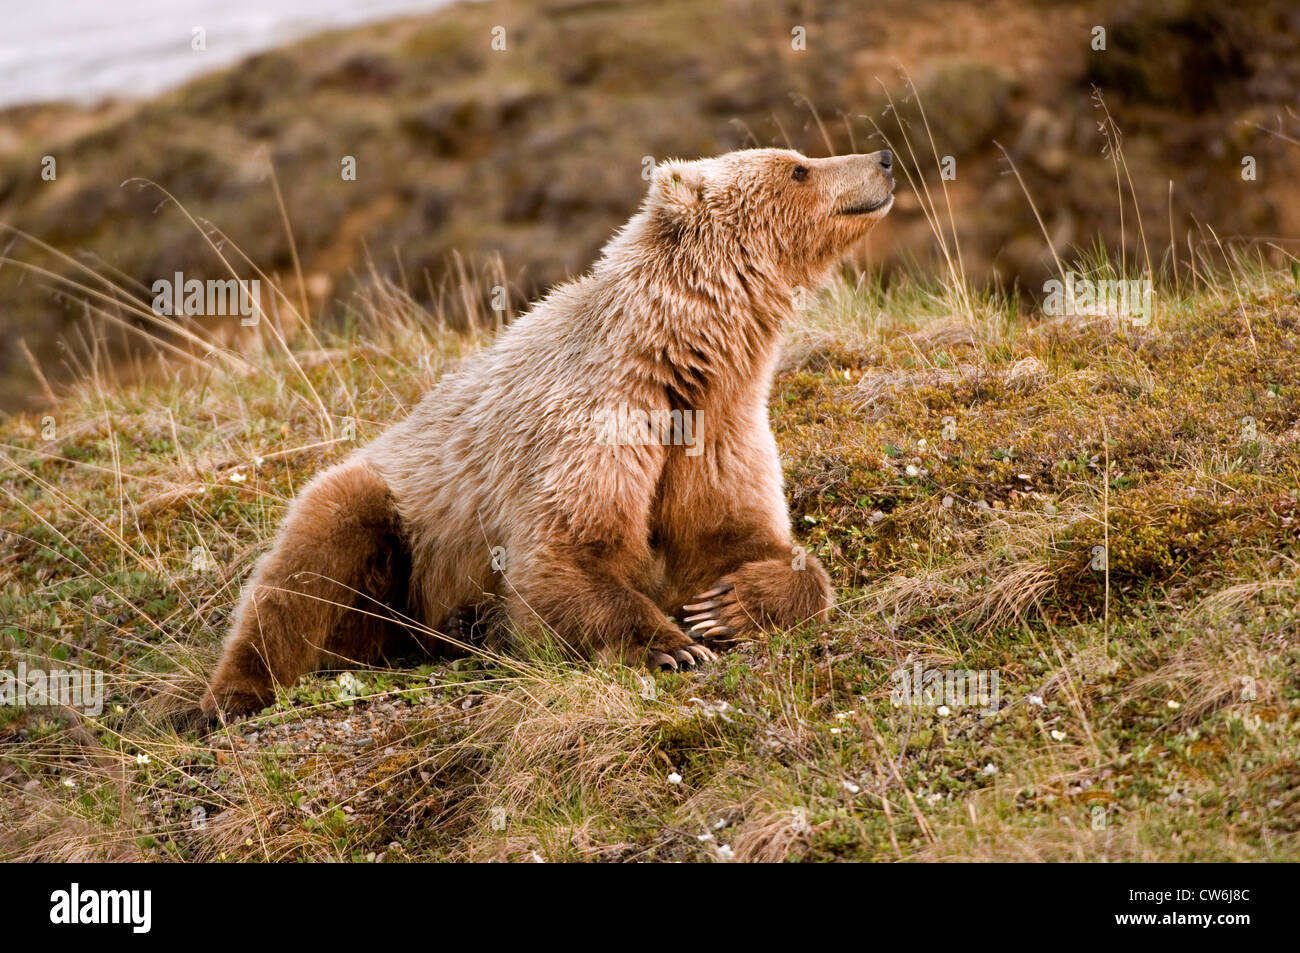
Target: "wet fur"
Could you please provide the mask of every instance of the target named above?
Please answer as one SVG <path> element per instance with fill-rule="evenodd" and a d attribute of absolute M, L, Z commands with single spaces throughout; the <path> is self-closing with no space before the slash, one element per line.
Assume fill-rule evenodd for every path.
<path fill-rule="evenodd" d="M 372 663 L 395 645 L 437 646 L 402 620 L 448 634 L 461 630 L 467 608 L 502 602 L 516 630 L 560 640 L 581 655 L 631 664 L 695 664 L 711 655 L 671 619 L 691 610 L 714 638 L 732 639 L 826 615 L 833 599 L 828 575 L 813 556 L 796 554 L 767 407 L 782 331 L 792 314 L 796 288 L 809 287 L 886 212 L 845 216 L 836 210 L 886 197 L 893 181 L 874 155 L 813 160 L 785 150 L 748 150 L 707 160 L 661 163 L 644 206 L 613 239 L 588 275 L 556 289 L 461 370 L 444 377 L 407 418 L 305 487 L 244 590 L 218 669 L 201 705 L 207 715 L 253 711 L 272 700 L 274 689 L 317 667 Z M 634 409 L 700 411 L 700 455 L 662 444 L 601 446 L 593 421 L 620 404 Z M 800 164 L 812 170 L 806 182 L 790 178 Z M 493 569 L 493 552 L 504 553 L 505 571 Z"/>

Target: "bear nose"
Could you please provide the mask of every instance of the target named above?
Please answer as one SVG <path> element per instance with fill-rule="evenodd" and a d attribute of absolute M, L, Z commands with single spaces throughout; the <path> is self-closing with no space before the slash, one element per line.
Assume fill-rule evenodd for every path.
<path fill-rule="evenodd" d="M 891 173 L 894 159 L 891 150 L 881 150 L 879 153 L 879 163 L 884 172 Z"/>

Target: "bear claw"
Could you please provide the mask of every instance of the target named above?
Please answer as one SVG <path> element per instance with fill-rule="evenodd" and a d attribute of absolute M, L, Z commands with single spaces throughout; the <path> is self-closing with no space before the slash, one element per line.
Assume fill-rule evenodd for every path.
<path fill-rule="evenodd" d="M 696 597 L 699 601 L 694 604 L 682 606 L 686 612 L 708 612 L 719 608 L 726 603 L 721 597 L 728 593 L 735 587 L 730 583 L 724 583 Z M 703 618 L 702 614 L 694 618 Z M 690 617 L 685 621 L 691 621 Z"/>
<path fill-rule="evenodd" d="M 714 662 L 719 660 L 719 656 L 711 650 L 702 645 L 693 644 L 686 647 L 687 651 L 695 656 L 701 662 Z"/>
<path fill-rule="evenodd" d="M 667 652 L 651 649 L 647 654 L 646 665 L 652 669 L 669 669 L 676 671 L 695 668 L 707 662 L 717 661 L 718 656 L 706 647 L 694 643 L 681 648 L 673 648 Z"/>
<path fill-rule="evenodd" d="M 670 669 L 676 671 L 679 667 L 676 659 L 671 655 L 661 652 L 652 650 L 647 655 L 647 667 L 654 669 Z"/>
<path fill-rule="evenodd" d="M 694 603 L 682 607 L 685 612 L 692 613 L 684 618 L 684 623 L 690 625 L 689 632 L 693 637 L 727 639 L 736 634 L 736 629 L 721 618 L 726 610 L 734 606 L 733 583 L 724 582 L 697 596 Z"/>
<path fill-rule="evenodd" d="M 734 588 L 732 583 L 727 582 L 718 584 L 713 588 L 701 594 L 698 598 L 703 599 L 712 599 L 728 592 Z"/>

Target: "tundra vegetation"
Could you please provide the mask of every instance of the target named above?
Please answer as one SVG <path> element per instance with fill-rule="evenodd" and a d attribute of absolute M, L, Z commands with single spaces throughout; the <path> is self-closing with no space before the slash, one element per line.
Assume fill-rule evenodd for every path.
<path fill-rule="evenodd" d="M 841 596 L 833 620 L 769 634 L 697 672 L 651 674 L 548 654 L 400 660 L 391 667 L 309 676 L 258 716 L 210 731 L 189 722 L 240 584 L 302 481 L 402 414 L 439 374 L 494 333 L 468 316 L 429 313 L 394 285 L 376 283 L 342 329 L 324 336 L 271 319 L 245 331 L 262 346 L 174 360 L 180 372 L 118 381 L 116 365 L 95 366 L 46 412 L 9 419 L 0 442 L 2 521 L 0 664 L 104 670 L 106 697 L 99 716 L 64 708 L 0 707 L 0 854 L 10 859 L 958 859 L 1260 860 L 1297 857 L 1297 506 L 1300 502 L 1300 371 L 1292 358 L 1300 317 L 1298 274 L 1232 255 L 1218 269 L 1187 267 L 1158 280 L 1149 324 L 1108 313 L 1047 317 L 1010 298 L 916 275 L 888 282 L 847 270 L 815 297 L 792 329 L 771 406 L 799 539 L 830 568 Z M 898 671 L 995 673 L 999 705 L 897 703 Z M 1074 268 L 1109 281 L 1103 262 Z"/>

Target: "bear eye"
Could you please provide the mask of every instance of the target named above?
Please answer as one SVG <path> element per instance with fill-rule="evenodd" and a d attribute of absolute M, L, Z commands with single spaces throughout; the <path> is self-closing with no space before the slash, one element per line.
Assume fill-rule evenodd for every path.
<path fill-rule="evenodd" d="M 808 178 L 809 170 L 805 167 L 801 165 L 795 167 L 792 173 L 792 176 L 795 181 L 804 181 Z"/>

